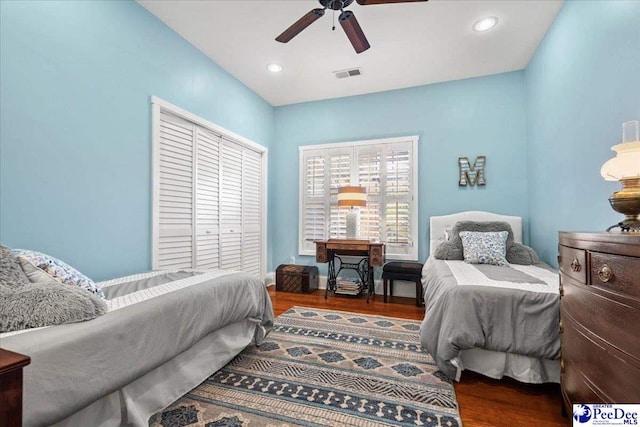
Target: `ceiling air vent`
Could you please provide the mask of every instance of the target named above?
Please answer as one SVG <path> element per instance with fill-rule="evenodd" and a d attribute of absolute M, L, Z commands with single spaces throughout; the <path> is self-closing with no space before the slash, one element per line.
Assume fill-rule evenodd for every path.
<path fill-rule="evenodd" d="M 360 68 L 352 68 L 354 69 L 343 70 L 334 72 L 336 78 L 341 79 L 349 77 L 353 77 L 358 76 L 362 74 Z"/>

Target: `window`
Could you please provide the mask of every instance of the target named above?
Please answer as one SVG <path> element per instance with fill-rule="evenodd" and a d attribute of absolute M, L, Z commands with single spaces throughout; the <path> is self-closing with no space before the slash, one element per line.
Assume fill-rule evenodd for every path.
<path fill-rule="evenodd" d="M 391 258 L 416 260 L 418 256 L 417 239 L 417 172 L 417 136 L 406 137 L 300 147 L 300 193 L 299 254 L 304 255 L 315 255 L 314 241 L 332 238 L 346 238 L 346 208 L 338 208 L 337 197 L 339 186 L 354 185 L 366 187 L 367 205 L 359 210 L 359 237 L 385 243 L 387 256 Z"/>

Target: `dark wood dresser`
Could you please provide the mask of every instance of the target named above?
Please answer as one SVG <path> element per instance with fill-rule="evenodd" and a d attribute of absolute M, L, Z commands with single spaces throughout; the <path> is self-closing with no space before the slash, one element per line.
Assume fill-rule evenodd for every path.
<path fill-rule="evenodd" d="M 30 363 L 30 357 L 0 348 L 0 427 L 18 427 L 22 426 L 22 402 L 23 368 Z"/>
<path fill-rule="evenodd" d="M 561 387 L 566 410 L 571 415 L 573 403 L 640 403 L 640 234 L 604 233 L 575 233 L 559 232 L 559 251 L 561 314 L 560 330 L 562 343 L 561 376 Z"/>

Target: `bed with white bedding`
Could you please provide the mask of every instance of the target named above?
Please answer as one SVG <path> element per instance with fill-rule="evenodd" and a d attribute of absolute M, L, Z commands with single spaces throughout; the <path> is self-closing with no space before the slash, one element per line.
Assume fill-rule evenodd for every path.
<path fill-rule="evenodd" d="M 217 270 L 189 270 L 140 274 L 100 283 L 107 299 L 108 313 L 90 321 L 3 333 L 0 338 L 3 348 L 31 356 L 31 364 L 24 369 L 23 420 L 25 426 L 59 425 L 64 426 L 92 426 L 147 425 L 149 416 L 173 402 L 223 366 L 250 343 L 260 343 L 272 327 L 274 315 L 269 296 L 263 283 L 247 273 Z"/>
<path fill-rule="evenodd" d="M 546 264 L 497 266 L 482 264 L 470 264 L 457 260 L 438 260 L 431 255 L 423 267 L 423 284 L 425 303 L 425 317 L 420 330 L 421 343 L 430 352 L 440 369 L 449 377 L 459 380 L 463 370 L 467 369 L 498 379 L 505 375 L 526 383 L 559 382 L 560 368 L 558 359 L 560 350 L 559 329 L 559 290 L 557 273 Z M 446 233 L 459 221 L 502 221 L 511 225 L 515 242 L 522 243 L 521 218 L 476 211 L 471 211 L 451 215 L 430 217 L 431 253 L 434 254 L 436 247 L 444 241 Z"/>

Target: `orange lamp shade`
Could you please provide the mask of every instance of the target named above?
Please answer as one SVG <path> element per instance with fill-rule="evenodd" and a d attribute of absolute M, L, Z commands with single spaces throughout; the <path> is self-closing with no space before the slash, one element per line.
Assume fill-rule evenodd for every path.
<path fill-rule="evenodd" d="M 338 188 L 338 206 L 345 207 L 362 206 L 366 206 L 366 190 L 364 187 L 354 186 L 347 186 Z"/>

